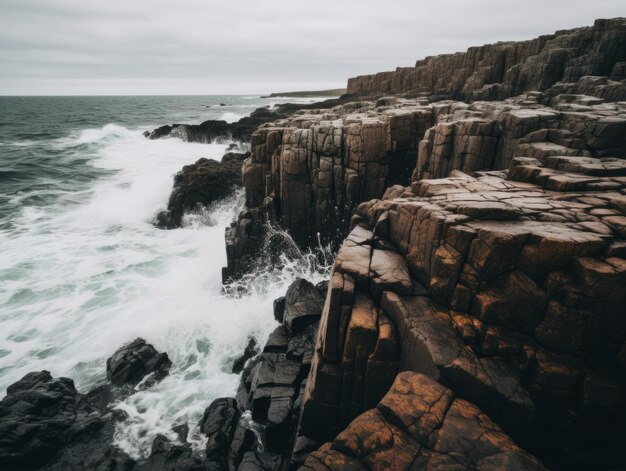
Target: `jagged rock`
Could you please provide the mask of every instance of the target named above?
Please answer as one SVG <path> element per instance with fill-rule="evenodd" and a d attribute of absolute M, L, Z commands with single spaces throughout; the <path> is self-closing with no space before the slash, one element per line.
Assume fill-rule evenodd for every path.
<path fill-rule="evenodd" d="M 609 452 L 606 445 L 624 428 L 612 425 L 598 439 L 597 419 L 613 424 L 623 421 L 623 412 L 599 418 L 604 407 L 599 405 L 594 414 L 585 414 L 582 391 L 585 378 L 601 376 L 597 388 L 615 392 L 622 386 L 616 363 L 626 329 L 623 286 L 626 262 L 605 253 L 618 254 L 623 235 L 606 218 L 616 215 L 605 210 L 620 207 L 622 195 L 619 191 L 550 190 L 539 176 L 518 181 L 517 173 L 481 172 L 472 177 L 453 170 L 449 178 L 422 180 L 386 199 L 361 203 L 353 220 L 358 222 L 337 255 L 320 326 L 318 341 L 305 396 L 299 434 L 323 441 L 334 438 L 364 407 L 368 381 L 379 398 L 387 390 L 389 378 L 379 374 L 397 368 L 425 374 L 450 388 L 456 396 L 473 402 L 509 434 L 556 467 L 588 466 L 600 457 L 610 467 L 619 461 L 618 447 Z M 604 172 L 608 163 L 619 169 L 614 159 L 602 164 L 602 171 L 589 156 L 549 156 L 532 164 L 516 156 L 514 164 L 552 170 L 548 178 L 568 173 Z M 383 311 L 397 335 L 397 346 L 388 340 L 382 368 L 368 367 L 362 374 L 356 366 L 372 361 L 372 357 L 352 358 L 355 343 L 364 352 L 371 352 L 376 333 L 371 312 Z M 392 270 L 400 258 L 405 260 L 410 284 L 390 283 L 381 288 L 375 283 L 381 270 Z M 610 181 L 618 184 L 621 192 L 626 182 L 615 178 L 613 169 L 595 177 L 596 182 Z M 391 251 L 396 255 L 377 261 L 375 252 Z M 613 410 L 624 411 L 623 402 Z M 552 439 L 559 435 L 565 443 Z"/>
<path fill-rule="evenodd" d="M 199 458 L 195 457 L 189 444 L 180 445 L 172 443 L 164 436 L 160 434 L 154 438 L 150 455 L 147 459 L 140 462 L 133 468 L 133 471 L 206 471 L 205 463 Z"/>
<path fill-rule="evenodd" d="M 299 278 L 290 285 L 285 297 L 285 304 L 283 324 L 288 331 L 292 334 L 296 334 L 301 332 L 309 325 L 319 320 L 324 303 L 324 298 L 312 283 L 304 279 Z"/>
<path fill-rule="evenodd" d="M 487 441 L 497 427 L 490 422 L 482 438 L 471 435 L 491 420 L 550 466 L 562 469 L 619 466 L 620 456 L 615 437 L 624 436 L 624 381 L 626 317 L 624 293 L 626 214 L 626 112 L 625 19 L 598 20 L 595 25 L 519 43 L 500 43 L 418 62 L 416 67 L 351 80 L 352 93 L 365 95 L 331 109 L 313 106 L 263 126 L 251 135 L 251 153 L 242 170 L 248 208 L 227 232 L 228 275 L 232 277 L 260 246 L 266 221 L 287 229 L 300 246 L 343 240 L 327 288 L 315 349 L 310 349 L 307 329 L 297 334 L 290 326 L 289 307 L 277 306 L 277 316 L 286 328 L 275 330 L 261 358 L 242 380 L 239 397 L 269 432 L 270 456 L 293 437 L 294 411 L 302 405 L 292 465 L 300 464 L 314 443 L 333 441 L 320 450 L 314 469 L 398 467 L 406 457 L 407 467 L 439 467 L 536 469 L 542 466 L 517 448 L 502 452 Z M 388 428 L 400 426 L 374 407 L 389 389 L 398 371 L 420 372 L 444 386 L 456 397 L 426 444 L 399 429 L 397 434 L 385 435 Z M 237 445 L 237 460 L 259 467 L 262 459 L 248 446 Z M 446 423 L 467 425 L 456 437 L 448 434 Z M 308 381 L 301 375 L 310 368 L 299 346 L 313 353 Z M 498 429 L 498 444 L 513 443 Z M 401 92 L 405 95 L 381 98 L 377 95 Z M 301 362 L 299 373 L 290 361 Z"/>
<path fill-rule="evenodd" d="M 464 400 L 455 398 L 453 392 L 425 375 L 409 372 L 399 374 L 390 390 L 375 408 L 363 413 L 332 441 L 310 455 L 301 469 L 321 471 L 340 469 L 352 470 L 369 469 L 419 470 L 424 469 L 476 469 L 543 470 L 543 465 L 535 458 L 519 448 L 505 433 L 474 405 Z"/>
<path fill-rule="evenodd" d="M 125 454 L 112 446 L 113 434 L 113 426 L 109 417 L 103 415 L 101 411 L 93 407 L 77 392 L 71 379 L 67 378 L 54 378 L 46 371 L 29 373 L 21 379 L 7 388 L 7 394 L 0 403 L 0 459 L 3 469 L 20 471 L 39 469 L 59 470 L 68 469 L 95 469 L 130 470 L 135 462 Z"/>
<path fill-rule="evenodd" d="M 310 105 L 292 104 L 286 104 L 278 105 L 275 109 L 259 108 L 252 112 L 249 116 L 242 118 L 238 122 L 230 123 L 220 120 L 209 120 L 197 125 L 191 124 L 176 124 L 162 126 L 152 131 L 145 131 L 144 136 L 150 139 L 157 139 L 171 137 L 179 138 L 188 142 L 210 143 L 229 139 L 233 139 L 244 142 L 249 140 L 251 135 L 257 128 L 265 123 L 281 119 L 299 109 L 305 109 L 311 107 Z M 329 108 L 350 100 L 350 96 L 342 99 L 331 99 L 316 103 L 314 107 Z"/>
<path fill-rule="evenodd" d="M 114 384 L 119 386 L 126 385 L 133 387 L 142 381 L 149 374 L 154 373 L 154 379 L 158 381 L 168 374 L 171 363 L 166 353 L 160 353 L 151 345 L 141 338 L 138 338 L 117 350 L 107 361 L 106 367 L 107 373 L 107 378 Z"/>
<path fill-rule="evenodd" d="M 274 300 L 273 305 L 273 309 L 274 317 L 277 322 L 282 323 L 284 318 L 285 302 L 285 298 L 286 297 L 282 296 Z"/>
<path fill-rule="evenodd" d="M 228 455 L 240 414 L 235 400 L 231 398 L 220 398 L 213 401 L 205 411 L 199 425 L 200 430 L 208 437 L 206 448 L 207 469 L 217 471 L 223 470 L 228 468 Z"/>
<path fill-rule="evenodd" d="M 242 372 L 245 365 L 247 361 L 260 352 L 259 348 L 256 341 L 253 337 L 250 337 L 247 345 L 243 353 L 240 357 L 236 358 L 232 365 L 231 372 L 234 374 L 238 374 Z"/>
<path fill-rule="evenodd" d="M 581 77 L 591 75 L 610 76 L 613 81 L 624 80 L 624 70 L 626 35 L 623 17 L 607 20 L 596 20 L 593 26 L 561 31 L 527 41 L 513 42 L 502 42 L 469 48 L 467 52 L 434 56 L 417 61 L 414 67 L 399 68 L 395 71 L 355 77 L 348 80 L 347 93 L 361 95 L 382 95 L 408 93 L 415 95 L 420 93 L 477 100 L 488 100 L 501 99 L 529 91 L 543 91 L 555 86 L 552 96 L 571 91 L 610 98 L 615 101 L 624 100 L 626 90 L 622 87 L 618 94 L 613 90 L 603 90 L 601 84 L 588 83 L 584 86 L 573 90 L 570 84 L 577 82 Z"/>
<path fill-rule="evenodd" d="M 290 336 L 286 329 L 281 325 L 280 325 L 270 334 L 266 343 L 263 349 L 263 353 L 284 353 L 287 351 L 287 347 L 290 341 Z"/>
<path fill-rule="evenodd" d="M 247 154 L 228 153 L 224 155 L 221 162 L 203 158 L 193 164 L 184 166 L 182 170 L 174 176 L 174 186 L 169 198 L 167 209 L 158 213 L 156 226 L 169 229 L 181 226 L 183 215 L 187 212 L 196 210 L 200 207 L 207 206 L 232 194 L 237 186 L 241 185 L 241 164 Z"/>

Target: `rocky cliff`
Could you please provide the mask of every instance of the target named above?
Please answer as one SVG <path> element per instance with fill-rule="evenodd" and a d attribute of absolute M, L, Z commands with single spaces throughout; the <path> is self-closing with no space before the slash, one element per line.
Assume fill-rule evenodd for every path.
<path fill-rule="evenodd" d="M 577 83 L 581 77 L 590 75 L 605 76 L 612 80 L 620 81 L 626 77 L 626 21 L 622 18 L 606 20 L 597 20 L 592 27 L 561 31 L 526 41 L 516 42 L 503 42 L 470 48 L 465 52 L 430 57 L 417 61 L 414 67 L 399 68 L 394 71 L 350 78 L 348 82 L 348 93 L 361 95 L 414 94 L 432 95 L 465 100 L 500 99 L 518 95 L 529 90 L 543 91 L 557 83 Z M 599 94 L 604 98 L 608 98 L 612 91 L 605 89 Z"/>
<path fill-rule="evenodd" d="M 313 470 L 319 471 L 456 469 L 463 470 L 622 469 L 626 428 L 626 100 L 626 19 L 617 19 L 520 43 L 500 43 L 418 62 L 416 67 L 349 80 L 349 96 L 301 109 L 264 110 L 232 127 L 223 122 L 166 126 L 147 134 L 151 138 L 174 136 L 202 142 L 251 134 L 251 151 L 242 164 L 247 207 L 226 232 L 226 280 L 242 274 L 262 255 L 268 259 L 285 248 L 272 238 L 271 222 L 287 230 L 299 245 L 335 244 L 338 253 L 328 283 L 315 286 L 299 278 L 273 306 L 277 326 L 258 354 L 253 341 L 232 371 L 243 369 L 236 397 L 216 399 L 206 410 L 198 428 L 207 438 L 204 457 L 193 452 L 181 428 L 179 444 L 157 436 L 150 457 L 137 463 L 111 445 L 114 419 L 110 401 L 129 393 L 147 373 L 157 380 L 169 370 L 170 360 L 140 339 L 116 352 L 107 364 L 110 385 L 82 396 L 67 378 L 52 378 L 48 372 L 31 373 L 10 387 L 0 405 L 0 454 L 9 469 L 42 469 Z M 214 200 L 217 179 L 234 169 L 200 160 L 177 176 L 168 216 L 175 227 L 185 211 Z"/>
<path fill-rule="evenodd" d="M 342 240 L 329 283 L 307 381 L 298 384 L 299 418 L 286 452 L 274 450 L 274 465 L 258 456 L 234 469 L 284 469 L 302 465 L 304 469 L 543 469 L 612 469 L 624 463 L 621 448 L 626 436 L 626 290 L 626 142 L 625 19 L 598 20 L 593 27 L 563 32 L 522 43 L 503 43 L 418 62 L 415 68 L 350 80 L 349 92 L 362 95 L 331 109 L 308 109 L 260 127 L 252 135 L 252 153 L 242 167 L 248 209 L 226 233 L 229 264 L 224 277 L 234 276 L 245 264 L 248 241 L 263 239 L 263 224 L 269 220 L 284 226 L 300 244 Z M 466 101 L 435 99 L 441 97 L 464 97 Z"/>
<path fill-rule="evenodd" d="M 396 184 L 406 185 L 419 179 L 447 177 L 453 169 L 468 173 L 488 169 L 506 170 L 514 157 L 539 154 L 601 157 L 607 155 L 621 157 L 626 154 L 621 102 L 609 102 L 597 97 L 560 92 L 609 86 L 626 94 L 624 81 L 612 83 L 605 77 L 584 77 L 576 84 L 559 84 L 543 92 L 532 92 L 502 101 L 477 101 L 470 104 L 451 100 L 431 102 L 423 98 L 413 99 L 390 97 L 352 102 L 329 109 L 299 111 L 288 118 L 263 125 L 252 134 L 252 154 L 244 163 L 242 172 L 248 210 L 227 233 L 228 266 L 224 274 L 225 279 L 240 273 L 249 263 L 248 249 L 263 238 L 262 226 L 267 219 L 277 221 L 302 245 L 341 240 L 346 235 L 351 215 L 360 202 L 381 197 L 386 189 Z"/>

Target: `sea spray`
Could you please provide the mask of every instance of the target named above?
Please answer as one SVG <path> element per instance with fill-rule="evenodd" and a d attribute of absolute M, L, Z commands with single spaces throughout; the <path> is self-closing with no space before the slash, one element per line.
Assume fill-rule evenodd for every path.
<path fill-rule="evenodd" d="M 170 427 L 184 422 L 190 425 L 193 444 L 201 447 L 202 439 L 192 432 L 205 408 L 217 397 L 235 395 L 240 376 L 229 373 L 233 360 L 241 354 L 252 335 L 262 345 L 276 325 L 271 311 L 274 298 L 284 295 L 290 283 L 299 275 L 316 283 L 327 278 L 329 263 L 306 251 L 264 271 L 261 267 L 245 280 L 245 291 L 222 287 L 221 269 L 226 263 L 224 231 L 244 204 L 241 191 L 212 207 L 185 218 L 184 228 L 166 231 L 152 226 L 156 212 L 165 207 L 177 170 L 201 157 L 220 159 L 229 144 L 193 144 L 176 139 L 148 140 L 141 133 L 160 124 L 216 119 L 230 108 L 214 105 L 224 101 L 243 114 L 268 103 L 264 100 L 223 97 L 79 97 L 71 98 L 0 98 L 8 103 L 0 108 L 5 126 L 0 129 L 0 140 L 3 144 L 3 177 L 0 192 L 0 383 L 2 389 L 31 371 L 49 370 L 53 376 L 72 377 L 81 393 L 105 382 L 105 360 L 123 344 L 137 337 L 145 338 L 160 351 L 167 352 L 173 363 L 170 375 L 160 383 L 117 404 L 129 418 L 117 425 L 116 442 L 133 456 L 146 456 L 157 433 L 174 438 Z"/>

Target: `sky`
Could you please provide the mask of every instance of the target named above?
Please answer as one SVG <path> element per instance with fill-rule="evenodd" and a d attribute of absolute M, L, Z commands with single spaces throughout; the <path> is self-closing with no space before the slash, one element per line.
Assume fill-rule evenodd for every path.
<path fill-rule="evenodd" d="M 349 77 L 414 65 L 415 61 L 429 55 L 462 51 L 468 47 L 504 40 L 524 40 L 563 29 L 591 25 L 596 18 L 626 16 L 626 0 L 385 0 L 244 0 L 0 0 L 0 95 L 250 94 L 344 87 Z"/>

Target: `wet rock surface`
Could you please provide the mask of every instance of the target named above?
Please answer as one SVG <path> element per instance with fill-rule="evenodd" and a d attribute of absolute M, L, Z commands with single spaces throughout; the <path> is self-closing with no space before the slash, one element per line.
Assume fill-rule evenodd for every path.
<path fill-rule="evenodd" d="M 247 362 L 242 374 L 236 399 L 226 398 L 215 400 L 206 411 L 200 425 L 203 432 L 208 436 L 207 453 L 209 469 L 254 470 L 272 470 L 295 469 L 316 446 L 316 442 L 305 444 L 306 452 L 295 457 L 291 464 L 291 450 L 296 439 L 296 431 L 306 380 L 312 361 L 318 324 L 323 307 L 325 286 L 316 287 L 305 279 L 296 279 L 289 288 L 284 298 L 277 300 L 278 310 L 284 314 L 284 319 L 267 340 L 261 353 Z"/>
<path fill-rule="evenodd" d="M 147 344 L 145 340 L 138 338 L 126 345 L 125 345 L 115 352 L 111 357 L 107 359 L 106 365 L 107 377 L 112 384 L 119 386 L 127 385 L 133 387 L 140 383 L 148 374 L 154 374 L 154 381 L 158 381 L 168 374 L 171 363 L 166 353 L 159 353 L 151 344 Z"/>
<path fill-rule="evenodd" d="M 168 201 L 167 209 L 158 213 L 156 219 L 156 225 L 161 228 L 170 229 L 180 226 L 185 213 L 197 211 L 233 194 L 237 187 L 241 186 L 241 170 L 242 162 L 248 154 L 229 152 L 223 156 L 221 161 L 203 158 L 190 165 L 184 166 L 182 170 L 175 175 L 173 189 Z"/>
<path fill-rule="evenodd" d="M 0 461 L 4 470 L 20 470 L 39 469 L 56 459 L 66 463 L 88 463 L 94 467 L 100 466 L 110 469 L 123 469 L 134 462 L 125 455 L 112 449 L 111 444 L 113 433 L 112 428 L 102 416 L 102 412 L 91 405 L 77 392 L 71 379 L 67 378 L 53 378 L 48 371 L 31 372 L 7 388 L 7 394 L 0 403 Z M 48 469 L 64 469 L 58 466 Z"/>
<path fill-rule="evenodd" d="M 135 460 L 113 444 L 116 421 L 125 419 L 113 407 L 113 401 L 136 392 L 126 384 L 122 386 L 104 384 L 85 394 L 79 393 L 70 378 L 55 378 L 47 371 L 29 373 L 7 388 L 7 394 L 0 403 L 0 457 L 1 469 L 9 471 L 44 470 L 49 471 L 82 470 L 86 469 L 117 471 L 161 470 L 194 471 L 206 470 L 207 464 L 202 456 L 195 454 L 187 440 L 187 425 L 172 427 L 179 437 L 179 442 L 172 442 L 162 435 L 155 437 L 150 455 L 145 459 Z M 154 372 L 155 365 L 164 366 L 167 355 L 158 353 L 140 338 L 118 350 L 112 358 L 115 365 L 126 365 L 115 378 L 135 385 L 142 373 L 148 371 Z M 207 434 L 219 427 L 219 420 L 211 424 L 201 424 L 200 431 Z M 213 413 L 210 421 L 218 420 Z"/>

